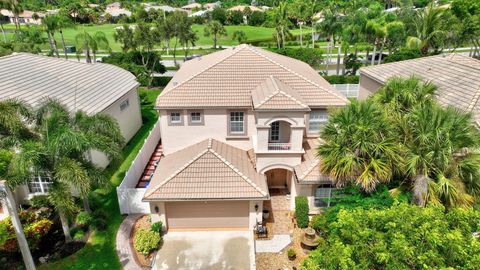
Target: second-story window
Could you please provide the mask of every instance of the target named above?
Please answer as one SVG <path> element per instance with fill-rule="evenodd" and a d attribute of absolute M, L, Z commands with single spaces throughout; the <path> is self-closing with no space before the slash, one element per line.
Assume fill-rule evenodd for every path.
<path fill-rule="evenodd" d="M 278 142 L 280 138 L 280 122 L 276 121 L 271 124 L 270 135 L 270 142 Z"/>
<path fill-rule="evenodd" d="M 50 177 L 42 176 L 37 176 L 32 178 L 28 185 L 30 193 L 35 194 L 47 194 L 52 184 Z"/>
<path fill-rule="evenodd" d="M 328 121 L 328 112 L 326 111 L 312 111 L 310 112 L 309 121 L 309 127 L 308 129 L 309 133 L 316 133 L 320 132 L 320 130 Z"/>
<path fill-rule="evenodd" d="M 190 117 L 191 123 L 201 123 L 202 121 L 201 117 L 201 113 L 199 112 L 191 112 Z"/>
<path fill-rule="evenodd" d="M 244 134 L 245 132 L 245 125 L 244 112 L 230 112 L 230 130 L 229 130 L 231 134 Z"/>
<path fill-rule="evenodd" d="M 178 112 L 171 112 L 170 115 L 170 122 L 173 124 L 180 124 L 181 122 L 181 114 Z"/>

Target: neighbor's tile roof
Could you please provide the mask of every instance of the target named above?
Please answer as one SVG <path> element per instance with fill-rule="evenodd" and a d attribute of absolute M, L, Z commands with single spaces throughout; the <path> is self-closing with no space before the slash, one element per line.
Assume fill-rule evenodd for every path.
<path fill-rule="evenodd" d="M 147 200 L 196 200 L 243 199 L 268 198 L 268 192 L 265 176 L 256 171 L 251 159 L 245 151 L 212 139 L 208 139 L 166 156 L 160 161 L 144 197 Z"/>
<path fill-rule="evenodd" d="M 275 77 L 274 76 L 270 76 L 263 82 L 251 92 L 252 98 L 253 106 L 255 110 L 310 110 L 308 106 L 301 96 L 293 89 Z"/>
<path fill-rule="evenodd" d="M 94 114 L 102 111 L 138 85 L 135 76 L 123 69 L 112 65 L 98 63 L 90 64 L 56 58 L 24 53 L 0 57 L 0 100 L 11 99 L 18 99 L 22 100 L 35 107 L 43 98 L 48 97 L 57 99 L 63 103 L 71 110 L 81 110 L 89 114 Z"/>
<path fill-rule="evenodd" d="M 233 108 L 238 107 L 247 108 L 252 107 L 251 92 L 268 78 L 273 76 L 297 92 L 309 107 L 342 106 L 348 104 L 348 100 L 306 63 L 281 55 L 248 45 L 242 45 L 227 49 L 185 62 L 157 99 L 157 107 L 162 109 L 175 108 L 193 108 L 220 107 Z"/>
<path fill-rule="evenodd" d="M 416 75 L 434 84 L 438 87 L 437 98 L 440 104 L 447 106 L 453 106 L 459 109 L 473 113 L 476 122 L 480 124 L 480 105 L 479 101 L 480 95 L 480 61 L 469 57 L 458 54 L 450 54 L 446 55 L 440 55 L 409 60 L 369 67 L 361 68 L 360 73 L 374 79 L 383 84 L 390 78 L 394 76 L 407 76 Z"/>
<path fill-rule="evenodd" d="M 300 183 L 309 183 L 330 182 L 332 178 L 320 172 L 321 161 L 317 154 L 316 150 L 319 143 L 319 139 L 310 139 L 303 142 L 303 147 L 305 152 L 302 156 L 302 162 L 294 168 L 296 176 Z"/>

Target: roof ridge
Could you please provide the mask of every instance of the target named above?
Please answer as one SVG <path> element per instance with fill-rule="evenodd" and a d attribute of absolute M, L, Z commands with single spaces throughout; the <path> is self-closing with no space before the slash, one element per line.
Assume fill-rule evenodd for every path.
<path fill-rule="evenodd" d="M 174 172 L 167 178 L 163 181 L 151 189 L 150 192 L 146 193 L 145 193 L 144 197 L 147 197 L 151 195 L 158 190 L 158 189 L 166 184 L 177 175 L 183 171 L 187 168 L 194 162 L 200 158 L 208 152 L 209 152 L 209 148 L 208 148 L 204 150 L 200 152 L 200 153 L 190 160 L 185 164 Z"/>
<path fill-rule="evenodd" d="M 229 167 L 243 179 L 249 184 L 256 190 L 266 197 L 267 193 L 262 190 L 251 180 L 246 176 L 239 170 L 230 162 L 228 160 L 218 153 L 213 149 L 209 149 L 207 150 L 216 156 L 216 157 L 226 165 Z"/>
<path fill-rule="evenodd" d="M 299 105 L 306 108 L 309 108 L 309 106 L 305 104 L 291 95 L 282 90 L 280 90 L 276 81 L 277 80 L 279 80 L 272 75 L 269 76 L 276 90 L 275 92 L 274 92 L 263 100 L 263 101 L 259 103 L 258 107 L 260 107 L 266 103 L 279 94 L 283 94 L 283 95 L 297 103 Z M 289 87 L 288 84 L 287 87 Z"/>
<path fill-rule="evenodd" d="M 220 59 L 214 63 L 208 66 L 196 73 L 192 75 L 188 78 L 180 83 L 165 91 L 162 91 L 162 92 L 159 96 L 168 94 L 169 93 L 173 90 L 181 86 L 187 82 L 193 79 L 199 75 L 212 68 L 220 63 L 221 63 L 230 57 L 236 54 L 240 51 L 244 49 L 245 47 L 240 45 L 240 46 L 237 47 L 242 47 L 238 50 L 235 50 L 235 47 L 233 47 L 232 52 L 224 57 Z"/>
<path fill-rule="evenodd" d="M 286 67 L 267 56 L 252 48 L 254 47 L 251 46 L 247 46 L 248 49 L 254 53 L 261 56 L 266 59 L 280 67 L 298 76 L 299 77 L 315 86 L 324 90 L 331 94 L 332 94 L 340 98 L 340 99 L 349 100 L 341 94 L 340 93 L 336 93 L 328 89 L 321 86 L 307 78 L 300 74 Z M 299 61 L 303 63 L 305 62 Z"/>

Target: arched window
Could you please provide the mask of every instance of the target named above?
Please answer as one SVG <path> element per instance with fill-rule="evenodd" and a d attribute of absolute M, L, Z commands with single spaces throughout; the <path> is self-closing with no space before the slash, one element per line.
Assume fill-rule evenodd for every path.
<path fill-rule="evenodd" d="M 330 205 L 331 198 L 332 194 L 332 189 L 333 189 L 331 184 L 321 184 L 315 189 L 314 196 L 314 203 L 315 207 L 321 207 L 319 208 L 325 207 L 329 207 Z"/>

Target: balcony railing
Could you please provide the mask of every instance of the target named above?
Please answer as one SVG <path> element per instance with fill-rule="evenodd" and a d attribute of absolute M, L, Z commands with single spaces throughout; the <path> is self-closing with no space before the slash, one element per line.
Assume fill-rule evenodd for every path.
<path fill-rule="evenodd" d="M 291 143 L 268 143 L 268 150 L 277 151 L 291 150 Z"/>

